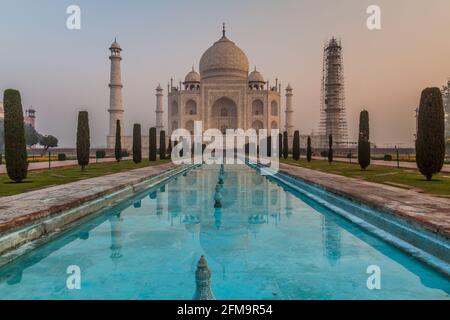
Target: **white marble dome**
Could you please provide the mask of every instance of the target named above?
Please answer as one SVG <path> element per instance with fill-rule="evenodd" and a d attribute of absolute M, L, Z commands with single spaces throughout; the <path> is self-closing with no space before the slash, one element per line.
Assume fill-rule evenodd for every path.
<path fill-rule="evenodd" d="M 254 82 L 265 83 L 264 78 L 260 72 L 256 70 L 256 67 L 255 70 L 249 74 L 248 81 L 250 82 Z"/>
<path fill-rule="evenodd" d="M 221 39 L 216 42 L 208 49 L 206 51 L 201 58 L 200 63 L 200 74 L 202 79 L 215 78 L 220 78 L 243 79 L 247 80 L 249 68 L 249 62 L 247 56 L 243 51 L 224 35 Z"/>
<path fill-rule="evenodd" d="M 186 75 L 185 79 L 185 83 L 194 82 L 199 83 L 200 81 L 200 74 L 193 69 Z"/>

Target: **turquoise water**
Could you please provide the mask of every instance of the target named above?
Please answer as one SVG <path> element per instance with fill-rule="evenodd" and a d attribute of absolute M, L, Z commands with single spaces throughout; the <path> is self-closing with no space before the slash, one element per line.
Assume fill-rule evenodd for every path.
<path fill-rule="evenodd" d="M 95 218 L 52 241 L 0 270 L 0 299 L 191 299 L 195 291 L 195 267 L 200 256 L 205 255 L 212 273 L 212 291 L 217 299 L 450 299 L 450 280 L 435 271 L 306 198 L 270 181 L 247 166 L 227 166 L 225 170 L 221 209 L 214 209 L 214 197 L 219 171 L 217 166 L 205 166 L 193 170 L 115 207 L 109 208 Z M 81 274 L 81 290 L 69 290 L 66 285 L 68 275 L 65 270 L 72 265 L 80 266 Z M 369 290 L 365 284 L 369 275 L 366 271 L 371 264 L 381 268 L 381 290 Z"/>

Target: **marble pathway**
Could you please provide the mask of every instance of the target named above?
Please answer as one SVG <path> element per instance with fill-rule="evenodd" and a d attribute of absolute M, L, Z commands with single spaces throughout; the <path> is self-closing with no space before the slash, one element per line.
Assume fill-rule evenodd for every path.
<path fill-rule="evenodd" d="M 387 210 L 411 223 L 419 225 L 431 231 L 442 235 L 450 240 L 450 199 L 436 197 L 410 190 L 407 190 L 380 184 L 373 183 L 356 179 L 317 171 L 300 167 L 280 163 L 280 171 L 290 175 L 315 184 L 333 192 L 351 199 L 357 200 L 374 208 Z"/>
<path fill-rule="evenodd" d="M 24 193 L 12 196 L 0 197 L 0 234 L 5 231 L 30 223 L 37 220 L 78 206 L 86 202 L 135 184 L 175 167 L 173 163 L 168 163 L 159 165 L 146 167 L 114 174 L 75 182 Z"/>

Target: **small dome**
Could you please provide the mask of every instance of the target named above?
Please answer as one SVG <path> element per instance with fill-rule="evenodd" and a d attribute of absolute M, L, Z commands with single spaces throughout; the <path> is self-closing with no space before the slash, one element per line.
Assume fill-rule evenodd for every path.
<path fill-rule="evenodd" d="M 224 34 L 222 38 L 216 42 L 208 49 L 205 52 L 201 58 L 200 63 L 200 72 L 202 79 L 211 78 L 222 77 L 230 78 L 247 79 L 248 77 L 249 64 L 248 59 L 244 52 L 231 41 Z"/>
<path fill-rule="evenodd" d="M 259 71 L 256 70 L 256 67 L 255 70 L 249 74 L 248 81 L 251 82 L 258 82 L 265 83 L 264 79 L 262 75 Z"/>
<path fill-rule="evenodd" d="M 286 88 L 287 91 L 292 91 L 293 90 L 290 84 L 288 84 L 288 86 Z"/>
<path fill-rule="evenodd" d="M 194 82 L 200 82 L 200 74 L 195 71 L 193 67 L 192 71 L 191 71 L 186 75 L 185 79 L 185 83 Z"/>
<path fill-rule="evenodd" d="M 156 89 L 158 91 L 162 91 L 163 90 L 160 84 L 159 83 Z"/>
<path fill-rule="evenodd" d="M 121 51 L 121 48 L 119 44 L 118 44 L 116 40 L 114 40 L 114 41 L 111 45 L 110 49 L 120 49 Z"/>

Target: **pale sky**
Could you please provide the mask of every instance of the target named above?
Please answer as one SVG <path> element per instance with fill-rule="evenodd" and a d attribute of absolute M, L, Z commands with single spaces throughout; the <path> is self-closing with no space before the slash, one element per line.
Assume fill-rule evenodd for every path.
<path fill-rule="evenodd" d="M 318 129 L 323 48 L 324 41 L 333 35 L 343 40 L 347 115 L 351 139 L 356 139 L 360 111 L 364 108 L 370 111 L 371 140 L 381 146 L 387 144 L 412 145 L 415 126 L 414 110 L 419 102 L 421 90 L 426 87 L 444 85 L 450 75 L 450 0 L 444 0 L 253 0 L 128 1 L 98 0 L 38 0 L 0 0 L 0 90 L 15 88 L 21 90 L 24 107 L 32 105 L 37 109 L 37 129 L 42 133 L 52 134 L 60 138 L 60 146 L 74 146 L 78 110 L 89 110 L 92 146 L 105 146 L 109 117 L 107 112 L 109 101 L 109 46 L 116 36 L 123 49 L 122 70 L 126 133 L 131 134 L 132 123 L 140 123 L 145 129 L 155 124 L 155 89 L 159 82 L 165 90 L 169 79 L 182 80 L 193 64 L 197 70 L 201 54 L 221 36 L 221 22 L 227 22 L 227 35 L 247 54 L 251 67 L 255 65 L 272 84 L 277 76 L 285 87 L 289 82 L 294 89 L 294 125 L 303 135 Z M 366 7 L 374 3 L 381 7 L 382 30 L 371 31 L 366 28 Z M 71 31 L 66 28 L 66 8 L 73 3 L 81 7 L 81 30 Z"/>

